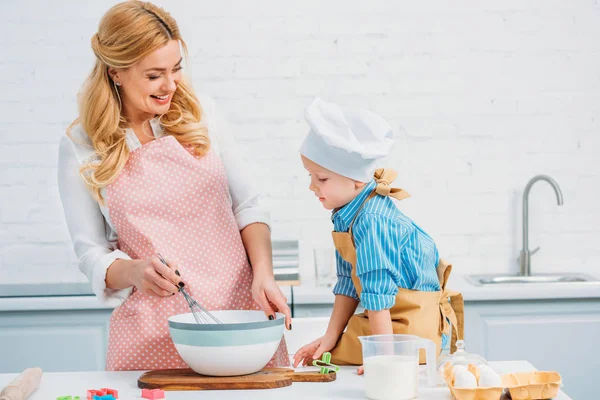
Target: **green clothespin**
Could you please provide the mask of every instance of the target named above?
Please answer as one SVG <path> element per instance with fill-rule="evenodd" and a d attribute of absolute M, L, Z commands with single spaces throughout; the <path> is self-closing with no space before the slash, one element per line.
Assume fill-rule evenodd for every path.
<path fill-rule="evenodd" d="M 56 400 L 80 400 L 80 397 L 78 396 L 59 396 L 61 397 L 57 397 Z"/>
<path fill-rule="evenodd" d="M 320 369 L 319 373 L 322 374 L 327 374 L 331 372 L 338 372 L 340 368 L 340 367 L 336 365 L 331 363 L 331 353 L 327 352 L 324 352 L 320 360 L 314 360 L 312 364 L 314 365 L 312 366 L 320 367 Z"/>

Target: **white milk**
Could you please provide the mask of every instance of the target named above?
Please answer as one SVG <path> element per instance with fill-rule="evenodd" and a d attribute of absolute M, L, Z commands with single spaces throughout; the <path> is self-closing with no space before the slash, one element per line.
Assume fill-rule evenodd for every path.
<path fill-rule="evenodd" d="M 416 356 L 396 355 L 383 355 L 366 358 L 364 361 L 365 389 L 367 397 L 372 400 L 406 400 L 416 398 L 418 389 L 418 359 Z"/>

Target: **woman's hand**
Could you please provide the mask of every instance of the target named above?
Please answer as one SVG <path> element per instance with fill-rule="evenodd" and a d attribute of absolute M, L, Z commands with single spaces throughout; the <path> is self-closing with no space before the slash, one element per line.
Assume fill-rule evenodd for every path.
<path fill-rule="evenodd" d="M 177 269 L 177 264 L 166 260 L 168 265 L 164 265 L 157 256 L 147 260 L 135 260 L 135 262 L 131 267 L 129 273 L 129 279 L 138 291 L 149 295 L 163 297 L 171 296 L 178 292 L 180 286 L 184 286 L 184 284 L 179 276 L 175 272 Z"/>
<path fill-rule="evenodd" d="M 275 312 L 282 312 L 285 316 L 285 324 L 288 330 L 291 330 L 291 312 L 285 296 L 284 296 L 272 275 L 255 275 L 252 284 L 252 292 L 253 298 L 259 305 L 269 318 L 275 318 Z"/>
<path fill-rule="evenodd" d="M 329 351 L 334 348 L 337 343 L 337 338 L 327 334 L 304 346 L 298 350 L 294 356 L 294 369 L 301 363 L 306 366 L 307 365 L 312 365 L 312 360 L 320 359 L 323 353 Z"/>

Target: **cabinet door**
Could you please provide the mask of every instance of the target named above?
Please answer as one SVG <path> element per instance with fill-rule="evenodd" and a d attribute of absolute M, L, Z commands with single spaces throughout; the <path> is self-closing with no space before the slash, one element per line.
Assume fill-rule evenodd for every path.
<path fill-rule="evenodd" d="M 111 310 L 84 310 L 80 311 L 42 311 L 8 312 L 0 313 L 0 373 L 12 373 L 19 372 L 26 368 L 38 366 L 45 372 L 104 370 L 108 331 L 108 321 Z"/>
<path fill-rule="evenodd" d="M 600 368 L 600 350 L 595 342 L 600 338 L 600 301 L 565 301 L 550 302 L 535 301 L 517 302 L 489 302 L 467 303 L 465 307 L 465 339 L 467 351 L 483 355 L 489 361 L 527 360 L 539 370 L 557 370 L 563 378 L 565 392 L 575 399 L 584 398 L 592 393 L 595 376 Z"/>

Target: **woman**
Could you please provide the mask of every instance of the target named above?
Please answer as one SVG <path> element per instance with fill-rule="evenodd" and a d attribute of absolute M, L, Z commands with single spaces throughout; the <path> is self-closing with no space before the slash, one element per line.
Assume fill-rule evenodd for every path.
<path fill-rule="evenodd" d="M 272 319 L 278 310 L 286 315 L 286 328 L 291 329 L 290 310 L 273 277 L 268 215 L 232 147 L 225 139 L 226 125 L 216 114 L 211 99 L 197 97 L 182 75 L 182 52 L 187 50 L 175 20 L 163 9 L 146 2 L 126 1 L 111 8 L 100 21 L 98 33 L 92 37 L 92 47 L 97 61 L 80 94 L 80 114 L 61 141 L 59 153 L 59 186 L 67 223 L 81 269 L 89 279 L 95 294 L 105 303 L 117 306 L 110 318 L 107 370 L 126 370 L 186 368 L 170 339 L 167 322 L 168 317 L 190 311 L 182 295 L 176 295 L 180 286 L 184 286 L 196 300 L 209 309 L 262 309 Z M 289 365 L 287 350 L 283 339 L 270 366 Z M 167 267 L 155 256 L 160 252 L 167 260 Z"/>

